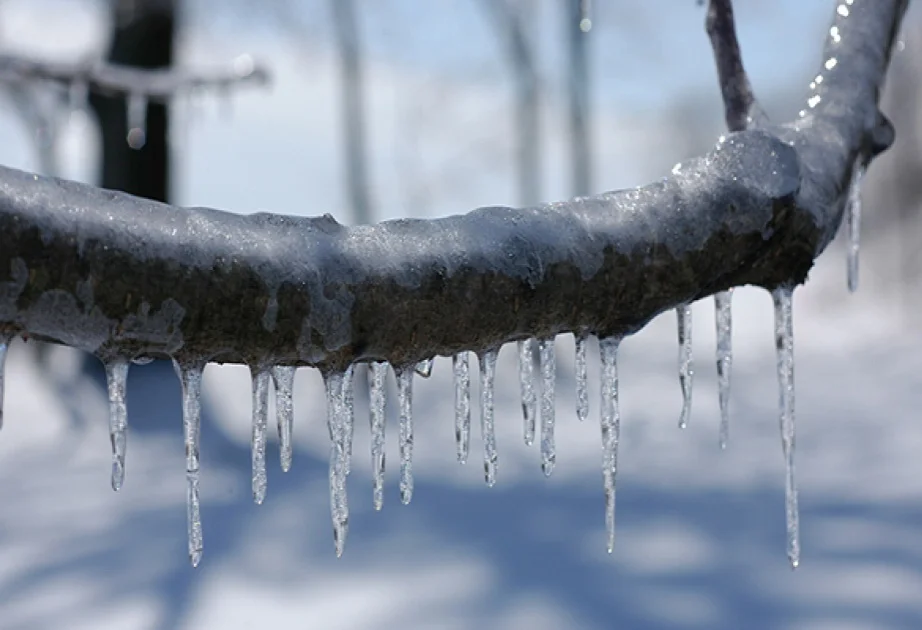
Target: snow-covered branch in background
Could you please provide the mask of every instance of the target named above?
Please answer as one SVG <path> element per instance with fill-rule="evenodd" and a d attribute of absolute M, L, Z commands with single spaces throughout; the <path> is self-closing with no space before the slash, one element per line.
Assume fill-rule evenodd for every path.
<path fill-rule="evenodd" d="M 170 356 L 175 362 L 183 383 L 191 558 L 197 563 L 203 546 L 198 497 L 199 384 L 203 367 L 209 361 L 247 363 L 254 374 L 253 455 L 254 500 L 261 502 L 265 493 L 266 373 L 270 373 L 283 400 L 290 395 L 290 371 L 298 365 L 320 368 L 326 381 L 331 444 L 330 489 L 337 552 L 341 552 L 348 527 L 346 485 L 354 424 L 354 362 L 372 362 L 373 415 L 381 420 L 381 365 L 388 362 L 398 374 L 400 399 L 401 495 L 408 502 L 412 492 L 412 377 L 420 362 L 437 355 L 454 357 L 458 457 L 467 458 L 471 416 L 469 352 L 479 355 L 482 390 L 480 408 L 486 481 L 496 481 L 498 459 L 493 438 L 492 387 L 496 351 L 507 342 L 537 339 L 542 350 L 539 377 L 524 373 L 526 439 L 534 436 L 537 415 L 545 474 L 554 466 L 554 336 L 563 333 L 600 338 L 603 383 L 600 413 L 609 549 L 613 544 L 615 477 L 618 445 L 617 352 L 621 338 L 637 331 L 659 313 L 741 285 L 757 285 L 775 292 L 785 452 L 793 485 L 793 353 L 791 295 L 840 227 L 854 174 L 893 142 L 893 129 L 878 108 L 878 97 L 907 0 L 846 0 L 838 5 L 805 109 L 793 123 L 740 130 L 723 138 L 710 153 L 676 166 L 669 176 L 647 186 L 531 208 L 482 207 L 466 215 L 430 220 L 400 220 L 355 227 L 342 226 L 331 217 L 298 218 L 267 214 L 243 216 L 205 208 L 186 209 L 0 167 L 0 333 L 47 339 L 94 352 L 109 366 L 113 404 L 113 482 L 121 480 L 124 451 L 123 368 L 127 361 Z M 287 421 L 279 423 L 283 452 L 290 447 Z M 378 433 L 372 443 L 379 454 L 383 435 Z"/>
<path fill-rule="evenodd" d="M 246 84 L 265 85 L 271 80 L 268 70 L 254 61 L 250 55 L 241 55 L 225 68 L 187 70 L 176 67 L 156 69 L 122 66 L 102 61 L 86 61 L 70 62 L 42 61 L 25 57 L 6 54 L 0 56 L 0 83 L 47 81 L 59 84 L 70 89 L 75 98 L 78 94 L 84 98 L 88 92 L 142 98 L 151 101 L 167 101 L 176 95 L 196 90 L 226 90 L 237 85 Z"/>

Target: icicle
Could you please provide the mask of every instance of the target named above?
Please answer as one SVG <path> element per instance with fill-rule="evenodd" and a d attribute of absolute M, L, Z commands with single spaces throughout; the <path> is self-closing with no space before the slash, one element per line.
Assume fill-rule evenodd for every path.
<path fill-rule="evenodd" d="M 419 375 L 424 378 L 430 378 L 434 362 L 434 358 L 430 358 L 422 361 L 418 362 L 415 368 L 415 372 Z"/>
<path fill-rule="evenodd" d="M 252 473 L 251 477 L 253 501 L 258 505 L 262 504 L 265 498 L 267 486 L 266 457 L 268 403 L 268 396 L 270 373 L 264 369 L 251 367 L 252 391 L 252 424 L 251 447 Z"/>
<path fill-rule="evenodd" d="M 679 349 L 679 379 L 683 397 L 683 404 L 679 422 L 679 427 L 683 429 L 687 426 L 691 410 L 693 370 L 692 345 L 692 312 L 690 304 L 684 304 L 676 309 Z"/>
<path fill-rule="evenodd" d="M 847 236 L 848 240 L 847 263 L 847 277 L 849 292 L 855 292 L 858 287 L 861 206 L 861 193 L 862 183 L 866 170 L 864 165 L 856 163 L 849 190 L 846 208 L 847 216 Z"/>
<path fill-rule="evenodd" d="M 338 558 L 342 555 L 348 531 L 349 513 L 346 486 L 345 457 L 345 438 L 347 419 L 344 391 L 344 374 L 332 372 L 324 375 L 327 403 L 327 424 L 331 443 L 329 473 L 331 513 L 333 528 L 335 551 Z"/>
<path fill-rule="evenodd" d="M 575 337 L 575 367 L 576 389 L 577 415 L 580 422 L 585 421 L 589 414 L 587 360 L 586 356 L 587 352 L 587 334 L 581 333 Z"/>
<path fill-rule="evenodd" d="M 283 472 L 289 472 L 292 461 L 293 402 L 293 389 L 296 367 L 292 366 L 276 366 L 272 368 L 271 373 L 275 388 L 276 415 L 280 449 L 280 464 Z"/>
<path fill-rule="evenodd" d="M 556 450 L 554 430 L 555 420 L 555 394 L 556 372 L 555 342 L 554 337 L 540 340 L 539 345 L 542 386 L 541 399 L 541 444 L 542 470 L 546 476 L 551 476 L 556 462 Z"/>
<path fill-rule="evenodd" d="M 404 504 L 409 504 L 412 498 L 413 488 L 412 463 L 413 443 L 412 396 L 412 382 L 414 371 L 411 367 L 404 367 L 396 371 L 400 412 L 399 433 L 400 471 L 400 479 L 399 483 L 401 500 Z"/>
<path fill-rule="evenodd" d="M 457 456 L 458 462 L 462 464 L 466 463 L 469 452 L 471 416 L 470 409 L 470 387 L 469 356 L 468 352 L 461 352 L 453 356 L 453 364 L 455 395 L 455 433 Z"/>
<path fill-rule="evenodd" d="M 375 510 L 381 510 L 383 503 L 383 495 L 385 464 L 385 415 L 386 395 L 385 382 L 388 366 L 387 362 L 375 362 L 371 364 L 369 398 L 370 402 L 371 452 L 373 479 L 373 502 Z"/>
<path fill-rule="evenodd" d="M 579 28 L 583 33 L 587 33 L 592 29 L 591 8 L 591 0 L 580 0 L 580 9 L 579 7 L 580 15 Z"/>
<path fill-rule="evenodd" d="M 797 488 L 795 478 L 794 454 L 795 446 L 793 325 L 792 318 L 792 305 L 793 287 L 780 287 L 772 291 L 775 316 L 775 335 L 777 354 L 777 368 L 779 384 L 780 427 L 786 472 L 785 495 L 787 539 L 787 552 L 793 569 L 798 567 L 800 550 L 799 539 L 799 522 Z"/>
<path fill-rule="evenodd" d="M 138 150 L 144 147 L 146 142 L 148 100 L 146 94 L 133 93 L 128 96 L 126 103 L 127 113 L 127 142 L 132 149 Z"/>
<path fill-rule="evenodd" d="M 484 475 L 487 486 L 491 487 L 495 484 L 498 459 L 496 443 L 494 416 L 494 387 L 497 350 L 488 350 L 479 357 L 481 384 L 480 388 L 481 400 L 481 425 L 484 453 Z"/>
<path fill-rule="evenodd" d="M 729 422 L 730 374 L 732 363 L 732 313 L 731 302 L 733 289 L 715 294 L 715 313 L 717 346 L 716 351 L 716 360 L 720 414 L 719 445 L 721 449 L 726 449 L 729 437 Z"/>
<path fill-rule="evenodd" d="M 199 454 L 201 395 L 201 383 L 204 364 L 197 363 L 174 363 L 181 380 L 183 399 L 183 422 L 186 459 L 188 551 L 192 566 L 196 567 L 201 560 L 203 549 L 203 539 L 200 512 L 199 483 Z"/>
<path fill-rule="evenodd" d="M 351 474 L 351 465 L 353 445 L 354 429 L 354 374 L 355 364 L 351 364 L 346 370 L 344 375 L 343 390 L 343 394 L 345 418 L 345 469 L 346 475 Z"/>
<path fill-rule="evenodd" d="M 88 85 L 86 80 L 81 78 L 76 78 L 69 83 L 68 90 L 68 107 L 72 115 L 86 110 L 89 90 Z"/>
<path fill-rule="evenodd" d="M 5 365 L 8 348 L 13 336 L 9 333 L 5 332 L 0 332 L 0 428 L 2 428 L 4 419 L 3 412 L 5 372 Z"/>
<path fill-rule="evenodd" d="M 534 443 L 536 428 L 537 405 L 534 384 L 534 365 L 533 358 L 536 339 L 527 339 L 518 341 L 519 369 L 519 375 L 524 423 L 524 439 L 527 446 Z"/>
<path fill-rule="evenodd" d="M 605 517 L 607 537 L 607 551 L 612 554 L 614 547 L 615 523 L 615 505 L 617 462 L 617 454 L 620 437 L 620 417 L 618 401 L 618 381 L 617 358 L 621 337 L 607 337 L 600 340 L 601 374 L 601 404 L 602 466 L 602 471 L 605 502 Z"/>
<path fill-rule="evenodd" d="M 109 427 L 112 456 L 111 485 L 114 491 L 119 491 L 123 484 L 125 467 L 127 416 L 126 397 L 126 387 L 128 370 L 130 363 L 125 357 L 117 357 L 105 362 L 109 407 Z"/>

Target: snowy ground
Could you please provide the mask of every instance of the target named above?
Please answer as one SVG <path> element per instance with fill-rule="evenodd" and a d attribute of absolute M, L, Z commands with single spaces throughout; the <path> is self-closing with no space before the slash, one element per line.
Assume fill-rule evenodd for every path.
<path fill-rule="evenodd" d="M 118 495 L 109 489 L 109 452 L 102 376 L 81 376 L 71 351 L 55 350 L 50 368 L 39 368 L 23 345 L 12 348 L 7 373 L 6 423 L 0 439 L 0 624 L 4 628 L 228 628 L 271 627 L 376 628 L 836 628 L 914 628 L 922 626 L 922 486 L 918 455 L 922 446 L 922 339 L 902 326 L 868 290 L 842 302 L 844 261 L 831 253 L 812 284 L 795 294 L 798 450 L 803 552 L 801 569 L 791 572 L 784 554 L 783 477 L 777 422 L 770 296 L 761 291 L 738 290 L 735 300 L 735 351 L 731 447 L 718 452 L 711 301 L 696 304 L 694 413 L 688 430 L 676 429 L 680 406 L 673 313 L 667 313 L 623 346 L 621 359 L 623 430 L 615 554 L 604 553 L 596 382 L 592 391 L 593 416 L 581 427 L 573 414 L 572 337 L 559 338 L 558 470 L 550 480 L 542 479 L 537 451 L 522 444 L 513 348 L 501 352 L 498 377 L 499 483 L 490 490 L 482 484 L 476 424 L 469 465 L 454 464 L 449 362 L 438 360 L 430 381 L 416 379 L 417 489 L 411 506 L 400 505 L 396 489 L 395 415 L 389 406 L 389 469 L 384 511 L 372 510 L 367 427 L 359 423 L 351 484 L 351 529 L 345 556 L 335 559 L 330 528 L 322 399 L 318 374 L 300 370 L 296 386 L 297 448 L 293 470 L 284 476 L 272 450 L 268 500 L 259 508 L 250 501 L 248 440 L 249 388 L 246 371 L 238 367 L 208 367 L 203 432 L 204 561 L 195 571 L 186 562 L 183 459 L 178 385 L 169 365 L 134 367 L 129 380 L 130 434 L 126 485 Z M 592 348 L 590 375 L 597 374 L 596 351 Z"/>

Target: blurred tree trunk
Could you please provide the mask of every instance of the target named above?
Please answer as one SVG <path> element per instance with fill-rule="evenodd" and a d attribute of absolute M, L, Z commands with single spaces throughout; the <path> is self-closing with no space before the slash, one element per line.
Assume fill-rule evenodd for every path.
<path fill-rule="evenodd" d="M 107 96 L 91 94 L 90 103 L 98 118 L 101 134 L 101 186 L 160 201 L 170 201 L 170 167 L 168 137 L 169 118 L 167 105 L 159 103 L 143 103 L 146 112 L 146 129 L 143 145 L 133 149 L 127 141 L 128 125 L 127 107 L 130 99 L 123 96 Z M 111 4 L 113 28 L 108 58 L 111 63 L 146 68 L 169 67 L 173 62 L 177 0 L 112 0 Z"/>
<path fill-rule="evenodd" d="M 565 75 L 568 79 L 569 125 L 571 148 L 572 180 L 572 194 L 579 196 L 592 194 L 592 150 L 589 134 L 589 123 L 590 119 L 589 100 L 588 40 L 591 21 L 589 14 L 590 0 L 564 0 L 566 7 L 564 23 L 567 35 L 568 51 L 566 58 Z"/>
<path fill-rule="evenodd" d="M 346 155 L 345 164 L 347 184 L 353 224 L 368 224 L 374 221 L 369 192 L 366 146 L 363 83 L 359 30 L 353 0 L 331 0 L 334 26 L 340 61 L 342 122 Z"/>

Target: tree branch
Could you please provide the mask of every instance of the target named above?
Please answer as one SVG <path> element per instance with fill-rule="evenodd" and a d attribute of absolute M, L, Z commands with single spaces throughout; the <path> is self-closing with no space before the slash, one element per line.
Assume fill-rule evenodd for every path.
<path fill-rule="evenodd" d="M 671 176 L 648 186 L 534 208 L 482 208 L 464 215 L 433 220 L 401 220 L 348 228 L 329 217 L 296 218 L 265 214 L 241 216 L 210 209 L 185 209 L 0 167 L 0 325 L 6 330 L 60 342 L 102 354 L 158 355 L 257 364 L 311 365 L 336 370 L 355 360 L 380 359 L 403 367 L 436 354 L 449 355 L 462 350 L 482 351 L 518 339 L 573 331 L 609 335 L 631 334 L 664 310 L 737 285 L 752 284 L 768 288 L 804 281 L 815 259 L 833 237 L 841 220 L 848 183 L 856 158 L 884 150 L 893 136 L 876 103 L 907 0 L 877 0 L 851 4 L 846 17 L 837 12 L 824 52 L 823 70 L 802 116 L 795 123 L 733 133 L 713 151 L 676 168 Z"/>
<path fill-rule="evenodd" d="M 43 80 L 62 84 L 67 86 L 78 85 L 86 86 L 87 90 L 109 95 L 132 95 L 145 97 L 150 100 L 165 101 L 180 92 L 201 88 L 227 88 L 233 85 L 244 83 L 266 84 L 270 79 L 269 70 L 257 64 L 247 54 L 238 57 L 230 68 L 209 70 L 149 69 L 122 66 L 99 61 L 73 62 L 61 62 L 41 61 L 13 55 L 0 55 L 0 82 L 17 82 Z"/>

